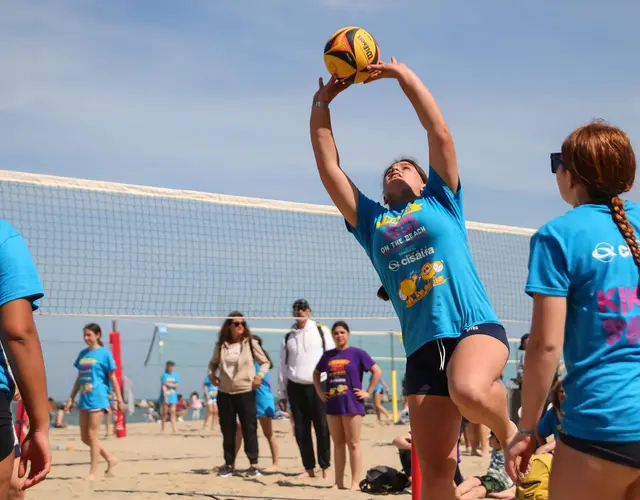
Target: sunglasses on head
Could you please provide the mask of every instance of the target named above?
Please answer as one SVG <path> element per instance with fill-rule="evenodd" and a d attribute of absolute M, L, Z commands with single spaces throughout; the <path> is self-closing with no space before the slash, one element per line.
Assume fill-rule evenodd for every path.
<path fill-rule="evenodd" d="M 552 153 L 550 154 L 551 166 L 551 170 L 553 174 L 556 174 L 558 170 L 562 164 L 562 154 L 560 153 Z"/>

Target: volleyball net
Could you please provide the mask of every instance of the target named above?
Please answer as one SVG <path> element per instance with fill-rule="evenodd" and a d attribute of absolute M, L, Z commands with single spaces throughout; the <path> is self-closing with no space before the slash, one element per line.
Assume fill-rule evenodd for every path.
<path fill-rule="evenodd" d="M 12 224 L 26 239 L 47 292 L 37 313 L 46 317 L 118 318 L 209 325 L 204 329 L 172 326 L 161 356 L 158 344 L 141 354 L 147 367 L 163 357 L 184 358 L 184 364 L 207 366 L 220 322 L 233 310 L 241 310 L 264 337 L 273 358 L 278 358 L 274 342 L 291 326 L 291 304 L 301 297 L 310 302 L 314 318 L 328 325 L 338 318 L 349 322 L 363 348 L 375 346 L 374 358 L 390 358 L 391 342 L 378 336 L 400 329 L 392 305 L 376 297 L 380 282 L 365 253 L 345 228 L 343 219 L 335 207 L 32 174 L 0 170 L 0 204 L 3 218 Z M 514 343 L 528 329 L 532 301 L 523 293 L 526 278 L 529 241 L 532 229 L 468 222 L 468 239 L 479 272 L 497 312 Z M 396 337 L 394 358 L 404 354 Z M 127 351 L 127 338 L 123 335 L 122 350 Z"/>
<path fill-rule="evenodd" d="M 41 304 L 40 314 L 118 317 L 144 317 L 221 319 L 234 310 L 241 310 L 248 318 L 287 319 L 294 299 L 307 298 L 316 317 L 328 319 L 360 318 L 395 319 L 392 306 L 376 298 L 380 281 L 361 248 L 345 229 L 343 219 L 334 207 L 140 186 L 4 171 L 0 171 L 0 204 L 3 218 L 12 224 L 25 236 L 48 294 Z M 468 222 L 468 238 L 477 266 L 500 318 L 508 322 L 528 322 L 531 304 L 524 292 L 530 229 Z"/>

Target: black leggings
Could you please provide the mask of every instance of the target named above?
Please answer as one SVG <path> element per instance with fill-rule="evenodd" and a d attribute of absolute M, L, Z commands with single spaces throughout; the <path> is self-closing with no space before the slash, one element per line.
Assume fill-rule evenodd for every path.
<path fill-rule="evenodd" d="M 244 449 L 251 465 L 256 465 L 258 461 L 257 415 L 254 390 L 246 393 L 230 394 L 219 392 L 217 399 L 220 426 L 223 436 L 223 447 L 225 464 L 232 467 L 235 463 L 236 429 L 236 418 L 240 421 L 244 443 Z"/>

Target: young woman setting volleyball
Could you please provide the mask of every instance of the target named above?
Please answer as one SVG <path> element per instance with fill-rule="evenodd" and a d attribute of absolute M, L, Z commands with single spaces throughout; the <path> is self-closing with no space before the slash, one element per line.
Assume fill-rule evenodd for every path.
<path fill-rule="evenodd" d="M 390 63 L 371 64 L 369 82 L 384 78 L 395 79 L 410 101 L 427 133 L 430 165 L 428 176 L 414 160 L 403 159 L 392 163 L 383 173 L 383 194 L 385 206 L 370 199 L 361 193 L 341 169 L 331 127 L 329 107 L 334 98 L 349 86 L 332 77 L 325 86 L 322 80 L 314 97 L 310 122 L 311 138 L 320 177 L 329 195 L 346 220 L 347 226 L 367 253 L 400 319 L 407 358 L 406 378 L 412 434 L 424 480 L 421 495 L 425 500 L 455 499 L 454 474 L 456 467 L 456 450 L 462 415 L 473 422 L 481 423 L 491 428 L 504 447 L 516 433 L 516 426 L 509 420 L 505 390 L 499 379 L 509 355 L 507 335 L 491 305 L 477 272 L 468 246 L 455 150 L 451 134 L 434 98 L 416 74 L 405 65 L 392 58 Z"/>
<path fill-rule="evenodd" d="M 549 500 L 630 500 L 640 498 L 640 297 L 640 246 L 636 237 L 640 222 L 640 206 L 630 201 L 624 201 L 618 196 L 630 190 L 635 179 L 636 159 L 629 139 L 623 131 L 601 122 L 593 122 L 574 131 L 563 142 L 561 153 L 551 154 L 551 165 L 561 196 L 574 209 L 542 226 L 532 238 L 526 292 L 534 297 L 531 333 L 526 352 L 520 430 L 506 451 L 506 467 L 514 482 L 525 471 L 536 445 L 535 433 L 562 351 L 566 367 L 566 375 L 562 382 L 565 394 L 562 409 L 563 416 L 551 470 Z"/>

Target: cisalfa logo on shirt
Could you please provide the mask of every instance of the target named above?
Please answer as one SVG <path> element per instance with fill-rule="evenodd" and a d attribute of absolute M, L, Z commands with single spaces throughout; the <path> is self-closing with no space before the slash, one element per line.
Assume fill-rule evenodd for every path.
<path fill-rule="evenodd" d="M 388 266 L 389 270 L 394 271 L 394 272 L 400 269 L 400 267 L 410 264 L 418 262 L 434 254 L 434 247 L 426 247 L 405 256 L 399 260 L 393 260 L 389 262 Z"/>
<path fill-rule="evenodd" d="M 625 258 L 630 257 L 631 253 L 627 245 L 618 245 L 617 250 L 618 250 L 617 254 L 615 247 L 611 244 L 607 242 L 599 242 L 595 247 L 592 253 L 592 257 L 602 262 L 607 263 L 613 261 L 616 256 L 619 256 Z"/>

